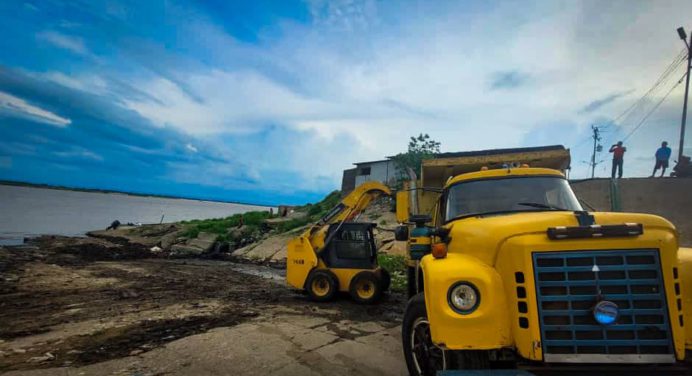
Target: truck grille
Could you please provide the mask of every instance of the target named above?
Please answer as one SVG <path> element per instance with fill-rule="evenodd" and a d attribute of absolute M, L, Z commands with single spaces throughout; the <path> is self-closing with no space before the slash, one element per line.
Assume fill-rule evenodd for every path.
<path fill-rule="evenodd" d="M 543 351 L 546 361 L 574 361 L 607 362 L 611 361 L 662 362 L 674 361 L 672 340 L 658 250 L 614 250 L 610 251 L 542 252 L 533 253 L 537 299 Z M 619 313 L 616 323 L 607 326 L 597 323 L 591 310 L 599 300 L 607 300 L 617 304 Z M 599 273 L 593 272 L 594 265 L 598 265 Z M 656 354 L 647 358 L 644 354 Z M 626 354 L 631 354 L 632 358 L 627 358 Z"/>

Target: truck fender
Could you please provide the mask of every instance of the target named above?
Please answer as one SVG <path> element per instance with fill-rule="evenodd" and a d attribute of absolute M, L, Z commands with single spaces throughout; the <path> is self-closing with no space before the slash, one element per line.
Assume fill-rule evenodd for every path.
<path fill-rule="evenodd" d="M 684 317 L 683 321 L 685 325 L 685 348 L 688 350 L 692 350 L 692 248 L 679 248 L 678 255 L 681 283 L 682 287 L 681 291 L 683 299 L 683 306 Z"/>
<path fill-rule="evenodd" d="M 509 320 L 510 314 L 501 277 L 495 269 L 470 255 L 449 253 L 446 258 L 436 259 L 427 254 L 421 261 L 421 267 L 423 271 L 425 301 L 433 342 L 440 346 L 454 350 L 480 350 L 497 349 L 513 345 Z M 478 290 L 479 300 L 477 308 L 470 313 L 462 314 L 452 309 L 448 300 L 448 293 L 451 287 L 460 281 L 470 283 Z"/>

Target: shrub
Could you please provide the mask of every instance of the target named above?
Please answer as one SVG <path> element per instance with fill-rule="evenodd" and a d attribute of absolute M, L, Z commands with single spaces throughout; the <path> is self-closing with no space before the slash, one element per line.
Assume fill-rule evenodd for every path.
<path fill-rule="evenodd" d="M 407 286 L 406 275 L 406 266 L 405 259 L 403 256 L 380 253 L 378 256 L 378 264 L 390 273 L 391 279 L 391 291 L 403 292 L 406 291 Z"/>
<path fill-rule="evenodd" d="M 304 217 L 302 218 L 297 218 L 293 219 L 283 222 L 279 223 L 276 230 L 280 233 L 286 232 L 299 227 L 304 226 L 312 222 L 311 217 Z"/>

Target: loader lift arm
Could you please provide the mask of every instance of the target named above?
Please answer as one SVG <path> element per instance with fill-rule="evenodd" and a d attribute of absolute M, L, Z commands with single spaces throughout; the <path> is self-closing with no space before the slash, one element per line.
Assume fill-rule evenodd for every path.
<path fill-rule="evenodd" d="M 317 253 L 329 242 L 329 238 L 324 236 L 330 224 L 349 222 L 353 220 L 376 199 L 383 196 L 391 196 L 391 190 L 385 185 L 376 181 L 369 181 L 363 183 L 356 188 L 342 199 L 340 203 L 333 208 L 318 221 L 305 231 L 301 236 L 312 243 L 313 247 Z"/>

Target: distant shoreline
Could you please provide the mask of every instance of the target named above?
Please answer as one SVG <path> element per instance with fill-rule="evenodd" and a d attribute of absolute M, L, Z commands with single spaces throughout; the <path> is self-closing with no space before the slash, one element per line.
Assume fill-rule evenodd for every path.
<path fill-rule="evenodd" d="M 254 206 L 270 208 L 275 208 L 280 205 L 270 205 L 233 201 L 226 201 L 211 199 L 206 199 L 186 197 L 167 195 L 163 195 L 144 193 L 129 192 L 123 191 L 104 189 L 88 188 L 84 188 L 61 186 L 23 182 L 7 180 L 0 180 L 0 185 L 22 187 L 38 188 L 47 189 L 69 191 L 93 193 L 112 194 L 121 194 L 130 196 L 172 199 L 198 201 L 233 204 Z"/>

